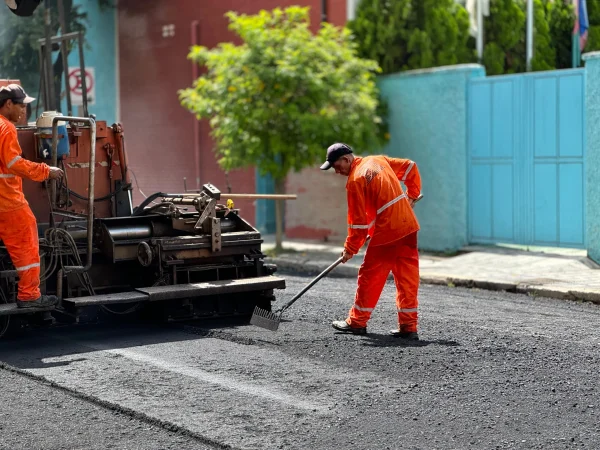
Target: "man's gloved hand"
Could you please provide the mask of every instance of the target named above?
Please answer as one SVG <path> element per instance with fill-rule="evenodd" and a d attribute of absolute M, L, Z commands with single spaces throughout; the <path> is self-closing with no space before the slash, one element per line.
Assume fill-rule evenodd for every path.
<path fill-rule="evenodd" d="M 343 259 L 342 258 L 342 263 L 345 263 L 353 257 L 354 255 L 350 253 L 345 249 L 344 250 L 341 255 Z"/>
<path fill-rule="evenodd" d="M 63 170 L 57 167 L 50 167 L 50 170 L 48 178 L 49 180 L 61 178 L 65 175 L 64 174 Z"/>

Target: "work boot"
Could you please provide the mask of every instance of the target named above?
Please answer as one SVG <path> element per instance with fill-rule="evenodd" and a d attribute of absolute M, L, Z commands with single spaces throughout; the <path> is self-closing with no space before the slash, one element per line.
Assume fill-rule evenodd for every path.
<path fill-rule="evenodd" d="M 41 295 L 38 299 L 31 301 L 22 301 L 17 299 L 17 306 L 20 308 L 44 308 L 51 307 L 57 304 L 58 300 L 57 296 L 51 295 Z"/>
<path fill-rule="evenodd" d="M 419 339 L 418 333 L 419 332 L 403 331 L 397 329 L 395 330 L 391 330 L 390 333 L 393 337 L 395 337 L 411 341 L 418 341 Z"/>
<path fill-rule="evenodd" d="M 366 334 L 367 332 L 367 328 L 365 327 L 352 327 L 344 320 L 340 320 L 342 321 L 333 321 L 332 324 L 333 328 L 334 328 L 339 331 L 348 333 L 359 334 Z"/>

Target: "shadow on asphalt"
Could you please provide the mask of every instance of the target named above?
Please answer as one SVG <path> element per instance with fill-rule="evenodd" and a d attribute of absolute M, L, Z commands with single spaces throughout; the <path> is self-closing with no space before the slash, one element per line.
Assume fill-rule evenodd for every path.
<path fill-rule="evenodd" d="M 421 339 L 418 341 L 412 341 L 391 336 L 387 334 L 369 333 L 364 336 L 364 340 L 362 345 L 370 347 L 424 347 L 430 345 L 450 346 L 453 347 L 460 346 L 459 342 L 448 340 L 431 340 Z"/>

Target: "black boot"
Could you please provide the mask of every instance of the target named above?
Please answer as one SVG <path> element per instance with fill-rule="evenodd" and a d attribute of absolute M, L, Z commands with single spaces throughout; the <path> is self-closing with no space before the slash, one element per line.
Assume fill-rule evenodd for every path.
<path fill-rule="evenodd" d="M 53 295 L 41 295 L 38 299 L 31 301 L 22 301 L 17 299 L 17 306 L 20 308 L 46 308 L 51 307 L 56 305 L 58 301 L 57 297 Z"/>
<path fill-rule="evenodd" d="M 390 333 L 393 337 L 397 337 L 403 339 L 413 341 L 418 341 L 419 339 L 418 332 L 412 332 L 397 330 L 391 330 Z"/>

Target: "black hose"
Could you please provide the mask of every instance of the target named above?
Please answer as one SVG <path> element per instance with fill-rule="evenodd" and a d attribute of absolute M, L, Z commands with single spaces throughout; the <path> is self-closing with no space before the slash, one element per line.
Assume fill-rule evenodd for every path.
<path fill-rule="evenodd" d="M 134 209 L 133 216 L 140 216 L 144 215 L 144 208 L 149 204 L 155 200 L 157 198 L 161 197 L 165 197 L 168 195 L 162 192 L 158 192 L 153 194 L 148 197 L 138 206 Z"/>
<path fill-rule="evenodd" d="M 93 202 L 100 202 L 109 200 L 114 197 L 118 194 L 130 188 L 131 188 L 131 184 L 126 184 L 128 185 L 122 185 L 119 189 L 112 193 L 102 197 L 95 198 Z M 83 200 L 87 200 L 88 198 L 69 189 L 67 189 L 70 195 L 72 195 L 77 198 Z"/>

